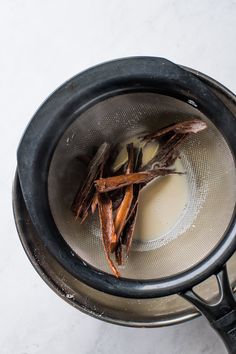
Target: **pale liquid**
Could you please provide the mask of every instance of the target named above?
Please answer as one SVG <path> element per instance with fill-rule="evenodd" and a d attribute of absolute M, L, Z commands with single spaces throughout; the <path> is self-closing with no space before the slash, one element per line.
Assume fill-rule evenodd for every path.
<path fill-rule="evenodd" d="M 141 192 L 139 202 L 138 212 L 134 235 L 134 240 L 146 242 L 145 241 L 154 240 L 170 231 L 175 225 L 179 219 L 185 208 L 188 200 L 188 185 L 186 175 L 168 175 L 170 176 L 161 177 L 156 179 L 147 185 Z M 176 170 L 180 172 L 184 171 L 181 161 L 178 159 L 174 166 Z"/>

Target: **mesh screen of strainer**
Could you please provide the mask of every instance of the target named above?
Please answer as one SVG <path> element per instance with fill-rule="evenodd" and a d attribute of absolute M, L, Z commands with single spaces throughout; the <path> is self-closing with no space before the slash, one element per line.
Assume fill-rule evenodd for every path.
<path fill-rule="evenodd" d="M 213 124 L 194 106 L 173 98 L 153 93 L 131 93 L 110 98 L 95 105 L 80 115 L 66 131 L 56 147 L 50 167 L 48 183 L 49 203 L 56 224 L 63 237 L 73 250 L 84 260 L 99 269 L 110 272 L 104 255 L 99 224 L 98 215 L 90 216 L 83 225 L 76 221 L 70 210 L 71 204 L 80 183 L 86 176 L 84 165 L 75 158 L 79 155 L 91 153 L 94 146 L 98 146 L 105 141 L 115 144 L 126 140 L 147 131 L 153 131 L 174 122 L 195 118 L 199 118 L 207 122 L 208 129 L 189 138 L 181 148 L 182 163 L 187 174 L 188 196 L 185 207 L 173 227 L 164 234 L 157 237 L 153 236 L 151 241 L 144 241 L 134 242 L 126 267 L 122 271 L 122 276 L 130 278 L 147 279 L 164 277 L 173 275 L 183 271 L 195 265 L 207 256 L 218 244 L 225 232 L 230 221 L 235 204 L 236 194 L 234 159 L 224 138 Z"/>

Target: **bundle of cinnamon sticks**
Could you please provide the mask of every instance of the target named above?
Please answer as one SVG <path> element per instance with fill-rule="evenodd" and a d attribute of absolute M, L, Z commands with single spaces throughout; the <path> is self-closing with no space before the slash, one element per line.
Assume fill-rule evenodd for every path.
<path fill-rule="evenodd" d="M 72 205 L 72 210 L 76 219 L 80 219 L 82 224 L 90 214 L 93 214 L 98 209 L 104 249 L 108 264 L 113 273 L 117 277 L 121 276 L 115 263 L 119 266 L 123 265 L 128 256 L 131 247 L 137 214 L 138 202 L 140 193 L 143 187 L 157 177 L 164 176 L 175 173 L 182 174 L 171 167 L 179 156 L 179 148 L 189 135 L 199 132 L 207 128 L 206 123 L 198 119 L 194 119 L 170 125 L 150 134 L 143 135 L 140 139 L 146 143 L 155 140 L 159 142 L 159 147 L 155 156 L 143 166 L 142 161 L 142 148 L 134 147 L 133 143 L 127 144 L 127 153 L 128 157 L 127 162 L 123 164 L 115 174 L 111 167 L 119 150 L 117 146 L 113 147 L 109 144 L 105 142 L 98 148 L 87 167 L 87 176 L 84 183 L 80 186 Z"/>

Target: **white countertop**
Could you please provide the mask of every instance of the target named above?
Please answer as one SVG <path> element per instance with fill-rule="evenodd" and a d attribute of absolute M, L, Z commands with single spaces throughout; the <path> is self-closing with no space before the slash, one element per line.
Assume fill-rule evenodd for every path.
<path fill-rule="evenodd" d="M 39 105 L 56 87 L 75 74 L 95 64 L 115 58 L 136 55 L 163 56 L 173 61 L 199 70 L 213 77 L 236 93 L 236 44 L 235 35 L 236 1 L 154 0 L 141 1 L 133 0 L 124 1 L 114 0 L 85 1 L 77 0 L 66 1 L 22 0 L 0 0 L 0 43 L 1 47 L 0 62 L 1 71 L 0 80 L 1 107 L 0 154 L 1 161 L 0 186 L 1 241 L 0 272 L 1 295 L 0 308 L 0 354 L 91 354 L 95 353 L 108 354 L 120 354 L 127 353 L 138 354 L 159 353 L 182 354 L 221 354 L 225 352 L 222 343 L 204 319 L 200 318 L 191 322 L 166 328 L 156 329 L 133 329 L 111 325 L 89 317 L 71 307 L 54 294 L 33 269 L 22 248 L 14 224 L 11 205 L 11 190 L 16 162 L 16 149 L 20 138 L 27 123 Z"/>

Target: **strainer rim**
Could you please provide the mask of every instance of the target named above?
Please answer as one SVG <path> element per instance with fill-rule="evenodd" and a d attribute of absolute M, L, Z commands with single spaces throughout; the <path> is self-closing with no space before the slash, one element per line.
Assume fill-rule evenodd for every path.
<path fill-rule="evenodd" d="M 110 85 L 109 94 L 120 92 L 121 87 L 124 83 L 120 82 L 120 77 L 124 75 L 133 80 L 130 91 L 140 91 L 143 86 L 135 84 L 138 77 L 151 82 L 162 84 L 164 79 L 175 80 L 180 84 L 180 77 L 185 83 L 189 79 L 192 84 L 199 85 L 204 94 L 210 96 L 216 108 L 220 108 L 222 115 L 232 121 L 233 116 L 218 98 L 211 92 L 196 78 L 178 66 L 164 59 L 149 57 L 134 57 L 114 61 L 102 64 L 74 77 L 55 91 L 36 113 L 25 134 L 18 149 L 18 167 L 20 182 L 27 208 L 38 233 L 43 239 L 46 246 L 64 267 L 68 266 L 65 261 L 69 257 L 78 263 L 70 263 L 70 271 L 80 280 L 98 289 L 112 294 L 126 297 L 143 298 L 158 297 L 175 293 L 184 290 L 205 279 L 219 268 L 228 259 L 235 249 L 236 245 L 235 234 L 236 230 L 235 221 L 235 210 L 227 231 L 219 244 L 204 260 L 188 270 L 179 274 L 163 279 L 142 280 L 116 279 L 111 275 L 84 264 L 79 257 L 72 257 L 71 250 L 68 245 L 64 244 L 60 252 L 55 253 L 53 242 L 47 237 L 52 229 L 52 224 L 58 241 L 61 236 L 54 222 L 49 218 L 51 225 L 48 224 L 47 235 L 41 227 L 35 206 L 32 201 L 32 190 L 36 193 L 40 191 L 35 184 L 37 175 L 34 167 L 42 162 L 40 156 L 45 150 L 45 136 L 39 134 L 35 137 L 35 133 L 41 127 L 43 132 L 51 129 L 50 113 L 54 114 L 54 120 L 66 115 L 74 109 L 76 95 L 74 90 L 78 88 L 78 81 L 82 87 L 79 94 L 80 102 L 84 101 L 80 111 L 88 108 L 88 101 L 85 106 L 85 92 L 90 105 L 103 98 L 101 94 L 102 84 L 106 83 Z M 65 105 L 61 111 L 50 112 L 60 98 Z M 75 117 L 75 113 L 68 116 L 72 121 Z M 43 193 L 47 194 L 46 185 L 43 185 Z M 56 144 L 56 138 L 53 137 L 54 149 Z M 179 87 L 180 96 L 184 94 Z M 53 148 L 50 153 L 47 157 L 52 156 Z M 92 81 L 99 78 L 99 86 L 97 81 Z M 26 181 L 31 182 L 26 187 Z M 233 146 L 235 155 L 236 146 Z M 207 97 L 202 97 L 203 102 Z M 100 96 L 96 95 L 100 91 Z"/>

